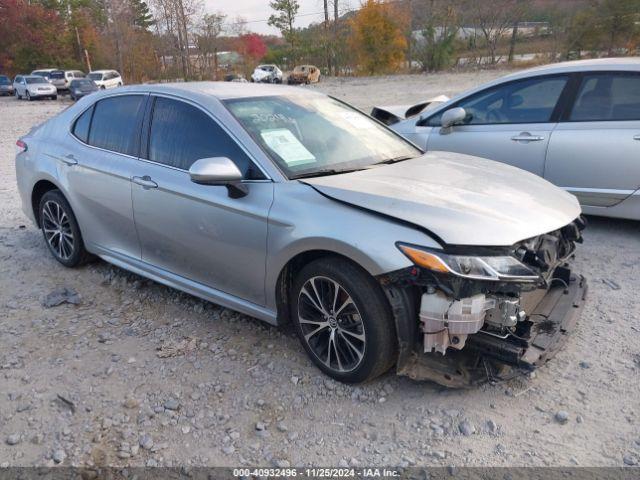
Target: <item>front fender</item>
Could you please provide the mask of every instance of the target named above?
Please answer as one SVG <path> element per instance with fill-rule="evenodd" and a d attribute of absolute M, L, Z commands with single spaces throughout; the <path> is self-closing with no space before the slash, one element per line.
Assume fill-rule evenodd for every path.
<path fill-rule="evenodd" d="M 278 278 L 291 259 L 302 253 L 321 250 L 338 254 L 351 259 L 373 276 L 379 275 L 411 266 L 411 262 L 396 247 L 395 242 L 402 241 L 435 248 L 441 248 L 439 244 L 425 233 L 411 226 L 377 214 L 361 210 L 325 197 L 309 186 L 298 182 L 276 183 L 274 201 L 269 217 L 265 289 L 268 308 L 276 309 Z"/>

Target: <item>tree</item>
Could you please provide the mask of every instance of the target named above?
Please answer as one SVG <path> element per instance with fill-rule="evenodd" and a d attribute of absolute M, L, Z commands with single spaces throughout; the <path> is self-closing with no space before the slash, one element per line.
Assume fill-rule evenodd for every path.
<path fill-rule="evenodd" d="M 599 35 L 597 14 L 595 8 L 584 8 L 569 17 L 566 29 L 565 50 L 564 55 L 565 59 L 571 59 L 574 53 L 580 59 L 583 50 L 593 50 L 597 49 Z"/>
<path fill-rule="evenodd" d="M 253 33 L 248 33 L 238 38 L 238 50 L 241 55 L 253 65 L 260 61 L 267 54 L 267 46 L 260 35 Z"/>
<path fill-rule="evenodd" d="M 407 43 L 404 33 L 404 27 L 400 19 L 401 15 L 391 4 L 376 0 L 367 0 L 351 21 L 352 32 L 351 39 L 351 44 L 358 63 L 358 69 L 368 74 L 378 74 L 397 70 L 404 62 Z"/>
<path fill-rule="evenodd" d="M 194 19 L 200 11 L 201 7 L 199 0 L 152 0 L 158 22 L 157 35 L 163 39 L 162 43 L 164 48 L 163 55 L 163 61 L 172 67 L 176 66 L 179 59 L 183 78 L 187 79 L 191 76 L 190 43 L 194 33 Z M 166 53 L 170 53 L 166 62 L 164 58 Z"/>
<path fill-rule="evenodd" d="M 471 21 L 476 28 L 480 30 L 489 59 L 489 64 L 496 64 L 499 60 L 497 53 L 498 46 L 501 39 L 505 37 L 507 33 L 522 16 L 522 10 L 526 7 L 526 3 L 519 0 L 494 0 L 490 2 L 486 1 L 469 0 L 467 6 Z"/>
<path fill-rule="evenodd" d="M 299 9 L 299 4 L 297 0 L 272 0 L 269 5 L 277 13 L 271 14 L 268 20 L 268 25 L 272 26 L 278 29 L 290 46 L 292 56 L 295 56 L 296 29 L 294 28 L 295 19 Z"/>
<path fill-rule="evenodd" d="M 0 0 L 0 71 L 8 73 L 15 73 L 29 71 L 47 65 L 75 64 L 73 51 L 66 42 L 58 43 L 61 34 L 66 31 L 63 20 L 58 11 L 46 8 L 37 4 L 30 4 L 23 0 Z M 50 45 L 58 45 L 54 50 Z"/>
<path fill-rule="evenodd" d="M 599 19 L 598 23 L 603 35 L 602 45 L 606 47 L 608 55 L 613 55 L 616 49 L 626 47 L 638 34 L 639 30 L 637 22 L 640 20 L 640 2 L 637 0 L 603 0 L 598 6 Z"/>
<path fill-rule="evenodd" d="M 456 6 L 449 1 L 437 0 L 430 0 L 424 13 L 424 20 L 420 21 L 421 25 L 420 33 L 414 40 L 414 49 L 417 56 L 422 63 L 423 71 L 434 71 L 441 70 L 449 66 L 452 62 L 459 26 L 459 15 Z"/>
<path fill-rule="evenodd" d="M 226 17 L 223 13 L 219 12 L 214 14 L 205 14 L 202 19 L 198 27 L 198 33 L 196 37 L 196 43 L 201 59 L 202 64 L 207 73 L 213 73 L 213 78 L 217 80 L 217 72 L 218 68 L 217 59 L 219 37 L 222 33 Z M 212 66 L 212 59 L 213 61 L 213 69 Z"/>
<path fill-rule="evenodd" d="M 133 18 L 133 25 L 144 30 L 149 30 L 155 23 L 155 21 L 147 3 L 143 0 L 130 0 L 130 4 L 132 12 Z"/>

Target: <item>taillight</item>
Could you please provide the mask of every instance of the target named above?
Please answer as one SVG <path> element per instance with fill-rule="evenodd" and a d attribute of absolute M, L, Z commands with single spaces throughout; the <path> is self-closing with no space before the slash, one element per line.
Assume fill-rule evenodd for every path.
<path fill-rule="evenodd" d="M 16 154 L 22 153 L 27 151 L 28 147 L 26 143 L 22 140 L 20 139 L 16 141 Z"/>

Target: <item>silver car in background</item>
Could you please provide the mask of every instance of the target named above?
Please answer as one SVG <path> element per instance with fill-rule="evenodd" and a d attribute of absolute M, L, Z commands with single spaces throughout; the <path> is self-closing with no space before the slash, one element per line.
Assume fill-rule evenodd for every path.
<path fill-rule="evenodd" d="M 86 97 L 17 141 L 16 172 L 24 212 L 40 227 L 50 252 L 63 265 L 75 268 L 93 255 L 138 274 L 274 324 L 292 323 L 308 355 L 323 372 L 340 381 L 359 382 L 378 376 L 395 365 L 397 373 L 457 387 L 527 371 L 545 362 L 558 348 L 577 320 L 586 292 L 585 279 L 571 271 L 570 261 L 584 226 L 576 198 L 536 176 L 513 167 L 469 156 L 449 153 L 426 154 L 378 122 L 334 98 L 291 87 L 210 82 L 127 87 Z"/>
<path fill-rule="evenodd" d="M 35 100 L 41 98 L 49 98 L 53 100 L 57 100 L 57 90 L 55 86 L 50 83 L 47 79 L 41 76 L 33 75 L 17 75 L 14 79 L 13 88 L 14 86 L 14 94 L 17 99 Z"/>
<path fill-rule="evenodd" d="M 374 115 L 420 147 L 430 151 L 447 151 L 469 154 L 510 164 L 537 174 L 577 196 L 585 213 L 606 216 L 640 220 L 640 58 L 612 58 L 569 62 L 543 66 L 512 74 L 464 93 L 428 111 L 407 119 L 397 118 L 389 122 L 390 116 L 384 107 L 376 107 Z"/>
<path fill-rule="evenodd" d="M 5 95 L 13 95 L 14 91 L 14 88 L 11 80 L 8 76 L 4 75 L 0 75 L 0 96 Z"/>

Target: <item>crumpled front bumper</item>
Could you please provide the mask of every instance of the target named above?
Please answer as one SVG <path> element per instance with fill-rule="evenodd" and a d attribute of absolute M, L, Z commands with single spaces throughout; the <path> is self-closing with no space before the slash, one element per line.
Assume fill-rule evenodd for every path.
<path fill-rule="evenodd" d="M 482 331 L 468 337 L 464 350 L 448 350 L 445 356 L 435 352 L 425 354 L 413 351 L 398 363 L 397 373 L 418 380 L 431 380 L 443 385 L 455 388 L 470 387 L 488 381 L 498 381 L 505 380 L 527 373 L 544 364 L 561 348 L 574 328 L 584 306 L 588 288 L 586 279 L 581 275 L 571 274 L 568 282 L 556 279 L 544 295 L 529 308 L 529 313 L 522 332 L 515 336 L 498 337 Z"/>

